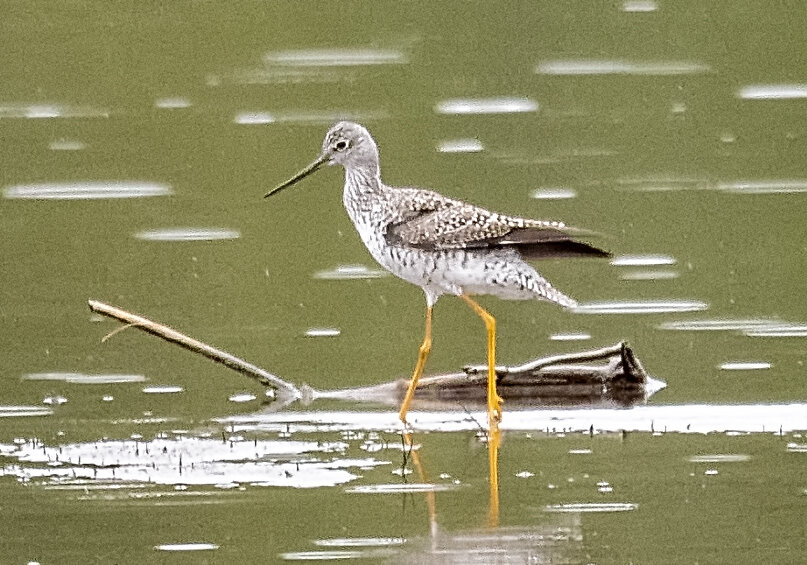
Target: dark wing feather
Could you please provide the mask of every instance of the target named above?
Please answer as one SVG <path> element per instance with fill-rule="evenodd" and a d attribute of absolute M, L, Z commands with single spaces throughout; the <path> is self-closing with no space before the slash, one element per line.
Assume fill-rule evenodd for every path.
<path fill-rule="evenodd" d="M 599 257 L 609 257 L 610 253 L 574 239 L 575 235 L 593 235 L 589 232 L 568 227 L 559 222 L 542 221 L 517 218 L 492 213 L 484 209 L 457 201 L 445 199 L 438 203 L 433 201 L 427 209 L 411 210 L 406 219 L 388 226 L 386 233 L 387 242 L 394 245 L 402 245 L 423 249 L 498 249 L 505 248 L 516 249 L 527 259 L 592 256 Z"/>

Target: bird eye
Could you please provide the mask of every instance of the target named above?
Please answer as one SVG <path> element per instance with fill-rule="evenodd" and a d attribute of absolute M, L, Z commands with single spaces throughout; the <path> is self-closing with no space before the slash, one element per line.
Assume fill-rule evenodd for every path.
<path fill-rule="evenodd" d="M 339 151 L 341 151 L 345 150 L 348 146 L 348 142 L 344 140 L 341 140 L 335 144 L 335 148 Z"/>

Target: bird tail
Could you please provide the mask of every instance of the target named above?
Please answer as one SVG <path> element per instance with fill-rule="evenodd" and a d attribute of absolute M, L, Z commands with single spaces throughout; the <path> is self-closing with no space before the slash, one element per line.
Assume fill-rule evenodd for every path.
<path fill-rule="evenodd" d="M 560 305 L 566 308 L 573 308 L 577 307 L 578 303 L 576 300 L 566 295 L 552 286 L 547 282 L 545 282 L 536 289 L 541 298 Z"/>

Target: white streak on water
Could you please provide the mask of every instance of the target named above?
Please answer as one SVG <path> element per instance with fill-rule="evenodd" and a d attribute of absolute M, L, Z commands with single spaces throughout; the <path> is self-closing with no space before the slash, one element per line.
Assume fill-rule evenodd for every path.
<path fill-rule="evenodd" d="M 807 98 L 807 84 L 758 84 L 743 87 L 737 91 L 737 97 L 742 99 L 753 100 L 781 100 L 800 99 Z"/>
<path fill-rule="evenodd" d="M 651 266 L 672 265 L 676 264 L 676 259 L 672 257 L 664 255 L 622 255 L 614 258 L 611 262 L 612 265 L 617 266 Z"/>
<path fill-rule="evenodd" d="M 169 185 L 149 182 L 123 181 L 81 181 L 77 182 L 58 182 L 14 185 L 4 189 L 4 197 L 10 199 L 63 200 L 114 199 L 148 197 L 170 195 L 172 191 Z"/>
<path fill-rule="evenodd" d="M 174 544 L 163 544 L 154 546 L 154 549 L 160 551 L 182 552 L 193 551 L 206 551 L 215 550 L 219 548 L 218 544 L 208 543 L 178 543 Z"/>
<path fill-rule="evenodd" d="M 708 309 L 708 304 L 697 301 L 691 301 L 671 300 L 669 301 L 633 301 L 593 302 L 581 304 L 573 309 L 573 312 L 587 314 L 644 314 L 699 311 Z"/>
<path fill-rule="evenodd" d="M 629 13 L 648 13 L 658 11 L 658 4 L 653 0 L 624 0 L 622 7 L 622 11 Z"/>
<path fill-rule="evenodd" d="M 138 382 L 143 382 L 147 380 L 145 376 L 141 375 L 127 374 L 96 374 L 92 375 L 88 374 L 63 372 L 48 372 L 46 373 L 33 373 L 27 374 L 22 377 L 23 380 L 38 381 L 60 381 L 71 384 L 114 384 Z"/>
<path fill-rule="evenodd" d="M 730 182 L 720 182 L 715 187 L 717 190 L 734 193 L 745 194 L 765 194 L 788 193 L 800 193 L 807 192 L 807 179 L 790 179 L 774 180 L 742 180 Z"/>
<path fill-rule="evenodd" d="M 541 62 L 536 68 L 537 74 L 556 75 L 637 75 L 658 76 L 699 74 L 711 71 L 710 66 L 698 62 L 682 61 L 635 61 L 625 60 L 572 59 L 568 60 L 555 60 Z"/>
<path fill-rule="evenodd" d="M 460 115 L 479 114 L 500 114 L 534 112 L 538 110 L 538 103 L 526 97 L 497 97 L 495 98 L 484 98 L 450 99 L 439 102 L 435 107 L 435 111 L 440 114 L 456 114 Z"/>
<path fill-rule="evenodd" d="M 134 237 L 138 239 L 150 241 L 207 241 L 236 239 L 240 237 L 240 233 L 236 230 L 221 228 L 192 228 L 171 228 L 147 230 L 136 233 Z"/>
<path fill-rule="evenodd" d="M 96 108 L 88 106 L 78 106 L 61 103 L 13 103 L 9 104 L 0 104 L 0 119 L 7 118 L 40 119 L 69 118 L 108 118 L 110 114 L 109 110 L 102 108 Z"/>
<path fill-rule="evenodd" d="M 533 190 L 530 197 L 541 200 L 551 200 L 570 199 L 576 197 L 576 193 L 574 189 L 560 188 L 541 188 Z"/>
<path fill-rule="evenodd" d="M 407 59 L 403 52 L 392 49 L 364 49 L 353 48 L 349 49 L 309 49 L 278 51 L 268 53 L 263 57 L 266 63 L 276 65 L 336 67 L 343 66 L 358 66 L 396 64 L 406 63 Z"/>
<path fill-rule="evenodd" d="M 319 271 L 314 274 L 314 278 L 318 279 L 333 280 L 373 279 L 388 276 L 387 272 L 382 270 L 369 268 L 363 265 L 358 265 L 350 264 L 348 265 L 340 265 L 332 269 Z"/>
<path fill-rule="evenodd" d="M 304 333 L 308 337 L 335 337 L 340 335 L 341 331 L 337 328 L 310 328 Z"/>
<path fill-rule="evenodd" d="M 160 386 L 154 386 L 144 387 L 142 390 L 143 393 L 150 394 L 171 394 L 184 392 L 184 388 L 180 386 L 172 385 L 162 385 Z"/>
<path fill-rule="evenodd" d="M 469 153 L 480 152 L 484 150 L 483 144 L 477 139 L 471 138 L 464 139 L 448 140 L 440 143 L 437 148 L 438 152 L 445 153 Z"/>
<path fill-rule="evenodd" d="M 722 363 L 719 367 L 719 369 L 732 371 L 749 370 L 762 370 L 771 368 L 771 363 L 759 361 L 736 361 L 734 362 L 728 362 Z"/>

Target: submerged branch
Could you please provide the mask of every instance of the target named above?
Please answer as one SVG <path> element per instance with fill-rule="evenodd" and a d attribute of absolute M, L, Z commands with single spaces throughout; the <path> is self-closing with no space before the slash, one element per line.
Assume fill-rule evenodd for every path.
<path fill-rule="evenodd" d="M 621 342 L 612 346 L 589 351 L 539 358 L 519 366 L 497 367 L 499 393 L 510 407 L 573 405 L 628 405 L 642 401 L 666 385 L 649 376 L 628 345 Z M 327 391 L 319 391 L 305 385 L 298 387 L 263 369 L 226 352 L 189 337 L 169 327 L 99 301 L 89 300 L 90 309 L 200 354 L 252 378 L 264 386 L 278 390 L 280 403 L 272 408 L 279 409 L 296 400 L 307 403 L 317 399 L 334 399 L 395 405 L 401 402 L 409 380 L 403 379 L 371 386 Z M 462 402 L 463 406 L 485 403 L 487 387 L 487 366 L 465 366 L 461 372 L 423 377 L 415 393 L 415 402 L 422 407 L 446 408 Z"/>
<path fill-rule="evenodd" d="M 282 394 L 295 400 L 301 398 L 301 392 L 296 386 L 261 368 L 224 351 L 187 336 L 169 327 L 99 301 L 89 300 L 88 304 L 91 310 L 112 318 L 178 345 L 237 371 L 255 380 L 261 384 L 278 390 Z"/>

